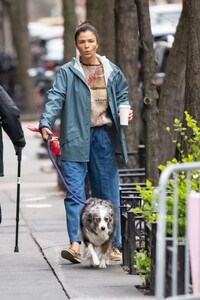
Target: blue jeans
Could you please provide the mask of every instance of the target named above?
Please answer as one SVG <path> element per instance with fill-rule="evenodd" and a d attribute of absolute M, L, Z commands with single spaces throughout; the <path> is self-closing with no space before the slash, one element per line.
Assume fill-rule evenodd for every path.
<path fill-rule="evenodd" d="M 76 197 L 82 201 L 85 201 L 85 179 L 87 172 L 89 177 L 91 189 L 92 197 L 95 197 L 107 200 L 110 199 L 116 208 L 118 217 L 116 234 L 112 246 L 117 247 L 121 246 L 121 233 L 119 189 L 119 175 L 113 147 L 110 137 L 108 125 L 103 125 L 105 126 L 91 128 L 90 147 L 90 157 L 89 162 L 72 162 L 61 160 L 61 164 L 63 171 L 63 175 L 70 189 Z M 81 240 L 79 235 L 80 223 L 80 212 L 83 205 L 74 200 L 73 195 L 68 191 L 64 201 L 66 213 L 66 219 L 69 238 L 71 243 L 75 241 L 80 242 Z"/>

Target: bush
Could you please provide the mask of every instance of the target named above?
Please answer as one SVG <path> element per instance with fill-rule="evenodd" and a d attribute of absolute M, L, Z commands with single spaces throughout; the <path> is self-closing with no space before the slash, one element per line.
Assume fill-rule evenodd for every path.
<path fill-rule="evenodd" d="M 159 170 L 162 171 L 168 166 L 172 164 L 200 161 L 200 129 L 198 126 L 196 121 L 190 116 L 188 112 L 184 112 L 185 116 L 186 127 L 176 118 L 174 122 L 174 130 L 179 132 L 179 136 L 181 137 L 181 142 L 177 140 L 171 141 L 176 144 L 178 152 L 179 159 L 175 157 L 164 165 L 159 165 Z M 178 236 L 181 237 L 185 236 L 186 209 L 187 181 L 185 172 L 181 172 L 176 178 L 170 178 L 167 187 L 167 233 L 170 237 L 173 232 L 173 204 L 174 194 L 176 190 L 178 201 Z M 156 197 L 155 188 L 149 180 L 146 180 L 146 186 L 144 187 L 138 186 L 136 187 L 140 194 L 142 199 L 143 206 L 133 209 L 133 213 L 140 213 L 148 224 L 156 222 L 158 217 L 157 206 Z M 190 185 L 190 189 L 199 191 L 199 170 L 191 171 Z M 140 272 L 141 256 L 135 255 L 136 262 L 135 267 Z M 149 273 L 149 268 L 145 268 L 145 264 L 141 274 L 141 277 Z M 150 255 L 147 251 L 143 253 L 143 260 L 146 261 Z M 166 130 L 171 134 L 171 129 L 167 126 Z"/>

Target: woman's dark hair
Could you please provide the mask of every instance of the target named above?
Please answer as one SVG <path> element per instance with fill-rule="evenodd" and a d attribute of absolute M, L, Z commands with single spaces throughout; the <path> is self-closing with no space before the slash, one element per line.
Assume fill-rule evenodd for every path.
<path fill-rule="evenodd" d="M 86 21 L 82 23 L 76 28 L 74 36 L 75 43 L 76 42 L 78 37 L 81 32 L 84 32 L 89 31 L 93 32 L 96 37 L 98 43 L 99 39 L 99 36 L 97 31 L 95 27 L 91 25 L 89 21 Z"/>

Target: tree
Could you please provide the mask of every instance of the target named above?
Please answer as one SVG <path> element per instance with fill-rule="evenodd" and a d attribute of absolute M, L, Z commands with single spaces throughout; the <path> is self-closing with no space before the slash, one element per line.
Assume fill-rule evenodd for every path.
<path fill-rule="evenodd" d="M 76 25 L 75 6 L 75 0 L 62 0 L 63 6 L 64 27 L 64 62 L 70 61 L 73 56 L 75 56 L 75 51 L 74 34 L 75 28 L 77 24 Z"/>
<path fill-rule="evenodd" d="M 158 119 L 159 137 L 159 141 L 158 148 L 159 146 L 158 159 L 159 163 L 165 164 L 167 160 L 171 160 L 175 156 L 176 150 L 176 146 L 172 142 L 172 140 L 176 140 L 178 137 L 178 132 L 171 132 L 171 136 L 166 130 L 166 126 L 167 127 L 173 128 L 174 120 L 176 118 L 183 121 L 184 116 L 183 112 L 185 108 L 185 102 L 184 98 L 185 94 L 185 76 L 186 64 L 187 42 L 187 11 L 184 5 L 183 9 L 176 32 L 175 39 L 168 58 L 163 85 L 161 91 L 158 104 L 158 112 L 159 110 Z"/>
<path fill-rule="evenodd" d="M 4 20 L 3 17 L 3 7 L 1 1 L 0 4 L 0 17 L 1 15 L 0 22 L 0 53 L 3 53 L 5 49 L 4 50 L 5 44 L 5 39 L 3 21 Z"/>
<path fill-rule="evenodd" d="M 200 11 L 200 1 L 196 0 L 190 1 L 188 0 L 183 2 L 188 12 L 188 29 L 187 33 L 190 38 L 189 40 L 188 38 L 187 49 L 186 72 L 186 77 L 185 100 L 186 104 L 185 108 L 193 118 L 197 121 L 198 125 L 200 125 L 200 66 L 200 31 L 199 33 L 200 21 L 199 17 Z"/>
<path fill-rule="evenodd" d="M 143 83 L 144 110 L 145 128 L 145 142 L 146 174 L 147 178 L 155 185 L 157 184 L 158 180 L 158 154 L 157 150 L 158 140 L 158 117 L 157 102 L 158 96 L 155 85 L 153 81 L 155 70 L 153 48 L 153 39 L 150 26 L 149 5 L 148 0 L 135 0 L 137 6 L 139 27 L 141 51 L 142 51 L 142 62 L 144 78 Z"/>
<path fill-rule="evenodd" d="M 16 50 L 18 63 L 18 68 L 17 68 L 19 84 L 21 88 L 21 102 L 20 107 L 24 112 L 31 113 L 35 112 L 35 106 L 33 102 L 32 91 L 33 86 L 32 83 L 32 79 L 28 76 L 27 71 L 31 66 L 32 58 L 27 26 L 28 20 L 27 13 L 26 0 L 14 0 L 16 1 L 8 0 L 2 0 L 2 2 L 6 9 L 7 9 L 11 24 L 12 29 L 12 33 L 14 46 Z"/>
<path fill-rule="evenodd" d="M 98 52 L 102 55 L 104 55 L 108 57 L 111 61 L 115 62 L 115 30 L 114 9 L 114 5 L 115 1 L 113 0 L 100 0 L 102 1 L 87 0 L 87 18 L 97 29 L 100 36 L 100 40 Z"/>
<path fill-rule="evenodd" d="M 129 100 L 134 112 L 134 120 L 128 127 L 126 131 L 128 151 L 132 151 L 137 149 L 139 142 L 139 121 L 140 117 L 139 104 L 137 94 L 138 70 L 137 71 L 138 55 L 138 28 L 137 11 L 136 6 L 134 1 L 130 0 L 115 0 L 115 26 L 116 34 L 115 43 L 116 63 L 121 69 L 125 75 L 127 79 L 129 86 Z M 134 163 L 132 161 L 130 158 L 130 165 Z"/>

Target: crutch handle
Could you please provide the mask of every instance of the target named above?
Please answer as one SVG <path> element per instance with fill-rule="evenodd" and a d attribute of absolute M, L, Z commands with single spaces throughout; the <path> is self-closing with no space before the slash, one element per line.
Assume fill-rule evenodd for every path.
<path fill-rule="evenodd" d="M 16 154 L 18 157 L 18 161 L 21 161 L 22 153 L 22 149 L 24 148 L 20 147 L 15 147 L 16 153 Z"/>

